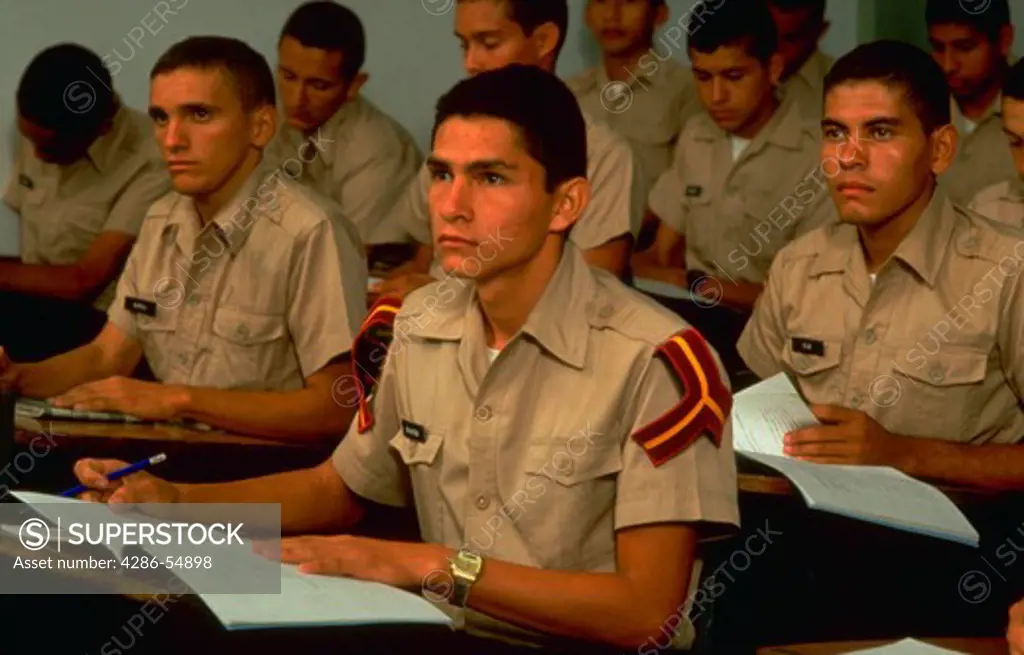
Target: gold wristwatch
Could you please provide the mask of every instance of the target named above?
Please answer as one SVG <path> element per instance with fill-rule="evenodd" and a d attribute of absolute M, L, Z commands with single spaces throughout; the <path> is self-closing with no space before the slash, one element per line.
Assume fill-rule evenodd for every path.
<path fill-rule="evenodd" d="M 477 553 L 462 547 L 450 560 L 450 572 L 454 582 L 453 591 L 450 598 L 450 604 L 463 608 L 467 605 L 472 586 L 482 573 L 483 565 L 483 558 Z"/>

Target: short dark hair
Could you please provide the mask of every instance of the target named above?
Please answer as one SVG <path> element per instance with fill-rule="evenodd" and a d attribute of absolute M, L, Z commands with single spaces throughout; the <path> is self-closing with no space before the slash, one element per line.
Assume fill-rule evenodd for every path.
<path fill-rule="evenodd" d="M 905 42 L 893 40 L 881 40 L 859 46 L 836 61 L 826 75 L 824 81 L 824 91 L 826 95 L 836 86 L 850 82 L 877 81 L 891 88 L 898 87 L 905 93 L 907 101 L 922 124 L 927 134 L 951 122 L 951 92 L 942 70 L 930 55 L 916 46 Z"/>
<path fill-rule="evenodd" d="M 929 27 L 940 24 L 952 24 L 964 25 L 974 28 L 991 40 L 995 39 L 1002 28 L 1011 22 L 1008 0 L 927 0 L 925 12 L 925 21 Z"/>
<path fill-rule="evenodd" d="M 811 12 L 819 22 L 824 22 L 826 10 L 826 0 L 768 0 L 769 4 L 774 7 L 785 13 L 803 10 L 811 10 Z"/>
<path fill-rule="evenodd" d="M 567 0 L 498 0 L 504 3 L 508 11 L 508 18 L 520 26 L 525 34 L 530 35 L 540 26 L 547 23 L 554 23 L 559 31 L 559 38 L 556 45 L 555 56 L 556 60 L 564 45 L 567 34 L 569 13 Z M 458 0 L 459 2 L 474 1 L 476 0 Z"/>
<path fill-rule="evenodd" d="M 364 66 L 366 54 L 366 39 L 364 27 L 358 16 L 349 8 L 328 0 L 317 0 L 300 5 L 291 15 L 284 26 L 279 41 L 291 36 L 306 47 L 319 49 L 331 52 L 339 52 L 343 54 L 341 72 L 345 80 L 351 81 Z"/>
<path fill-rule="evenodd" d="M 1024 58 L 1009 68 L 1004 83 L 1002 91 L 1002 96 L 1018 100 L 1024 100 Z"/>
<path fill-rule="evenodd" d="M 723 47 L 742 45 L 747 53 L 762 62 L 767 62 L 778 49 L 778 31 L 764 0 L 716 0 L 717 5 L 714 9 L 704 6 L 704 11 L 699 12 L 694 8 L 691 20 L 695 22 L 688 25 L 688 48 L 701 53 L 710 54 Z M 708 0 L 701 0 L 696 6 L 706 5 Z"/>
<path fill-rule="evenodd" d="M 438 101 L 432 136 L 432 143 L 441 125 L 451 117 L 490 117 L 505 120 L 516 127 L 525 150 L 545 169 L 545 190 L 550 193 L 567 180 L 587 176 L 587 146 L 586 125 L 576 98 L 562 80 L 555 75 L 534 66 L 514 64 L 473 76 L 458 83 Z"/>
<path fill-rule="evenodd" d="M 62 43 L 48 48 L 36 55 L 22 74 L 16 96 L 19 115 L 29 122 L 62 135 L 89 137 L 97 132 L 107 119 L 116 111 L 117 103 L 112 87 L 112 76 L 98 55 L 78 44 Z"/>
<path fill-rule="evenodd" d="M 234 84 L 244 109 L 250 111 L 266 105 L 276 106 L 276 95 L 273 75 L 265 58 L 247 44 L 234 38 L 215 36 L 198 36 L 188 38 L 175 44 L 160 57 L 151 71 L 150 79 L 184 68 L 195 68 L 204 70 L 221 69 Z"/>

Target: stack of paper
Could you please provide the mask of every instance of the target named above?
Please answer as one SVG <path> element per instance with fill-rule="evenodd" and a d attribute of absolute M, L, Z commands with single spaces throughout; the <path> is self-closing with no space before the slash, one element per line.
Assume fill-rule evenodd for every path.
<path fill-rule="evenodd" d="M 785 373 L 779 374 L 736 394 L 732 412 L 735 449 L 739 454 L 764 464 L 783 474 L 795 485 L 810 508 L 916 533 L 975 546 L 979 545 L 979 534 L 956 506 L 939 490 L 890 467 L 852 466 L 812 463 L 784 456 L 783 442 L 786 432 L 819 424 Z"/>
<path fill-rule="evenodd" d="M 877 655 L 964 655 L 958 651 L 954 651 L 933 646 L 929 644 L 909 638 L 889 645 L 862 650 L 853 651 L 851 655 L 855 653 Z"/>

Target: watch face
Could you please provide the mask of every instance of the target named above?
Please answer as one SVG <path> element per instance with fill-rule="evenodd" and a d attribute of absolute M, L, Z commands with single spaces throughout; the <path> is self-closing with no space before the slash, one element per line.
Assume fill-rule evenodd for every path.
<path fill-rule="evenodd" d="M 473 551 L 461 550 L 456 554 L 456 566 L 465 570 L 472 575 L 476 575 L 480 570 L 482 566 L 483 560 L 481 556 Z"/>

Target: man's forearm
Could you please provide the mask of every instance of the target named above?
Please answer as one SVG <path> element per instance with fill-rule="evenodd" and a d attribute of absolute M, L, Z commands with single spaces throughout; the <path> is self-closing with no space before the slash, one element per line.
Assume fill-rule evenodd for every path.
<path fill-rule="evenodd" d="M 291 441 L 321 439 L 325 437 L 339 436 L 345 432 L 355 412 L 354 404 L 335 402 L 331 389 L 307 387 L 296 391 L 249 391 L 188 387 L 184 391 L 179 415 L 209 424 L 222 429 L 257 436 Z M 353 393 L 343 393 L 345 399 L 353 397 Z"/>
<path fill-rule="evenodd" d="M 18 261 L 0 260 L 0 290 L 42 295 L 70 300 L 83 300 L 96 291 L 86 283 L 78 265 L 56 265 L 26 264 Z"/>
<path fill-rule="evenodd" d="M 281 530 L 283 534 L 328 532 L 332 533 L 348 531 L 360 521 L 364 513 L 364 508 L 355 495 L 350 492 L 334 469 L 332 462 L 328 460 L 315 467 L 225 483 L 205 484 L 176 484 L 181 495 L 178 502 L 189 503 L 257 504 L 281 504 Z M 227 520 L 230 516 L 218 517 L 211 515 L 210 520 Z M 236 511 L 227 509 L 229 515 Z"/>
<path fill-rule="evenodd" d="M 18 393 L 24 396 L 34 398 L 48 398 L 62 394 L 76 386 L 115 375 L 128 375 L 131 371 L 118 370 L 118 363 L 108 361 L 101 348 L 93 342 L 38 363 L 15 364 Z"/>
<path fill-rule="evenodd" d="M 764 285 L 741 281 L 736 283 L 726 282 L 722 282 L 723 288 L 723 294 L 722 301 L 725 305 L 739 309 L 748 311 L 752 311 L 758 298 L 764 289 Z"/>
<path fill-rule="evenodd" d="M 905 438 L 907 453 L 899 467 L 909 475 L 954 485 L 1002 491 L 1024 491 L 1024 445 L 972 445 L 925 438 Z"/>

